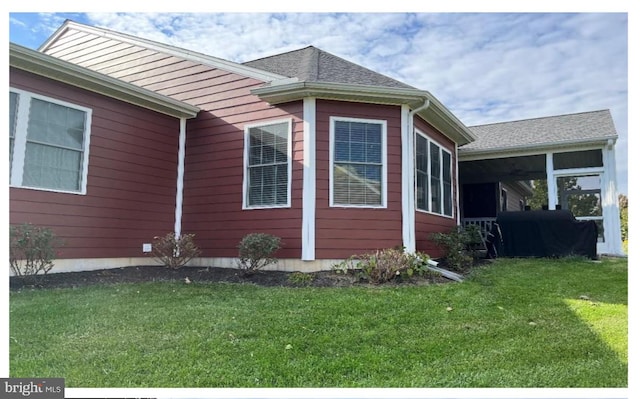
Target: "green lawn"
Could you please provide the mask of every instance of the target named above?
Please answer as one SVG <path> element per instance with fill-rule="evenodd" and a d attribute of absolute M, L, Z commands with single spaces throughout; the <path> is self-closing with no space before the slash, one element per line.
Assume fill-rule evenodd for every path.
<path fill-rule="evenodd" d="M 125 284 L 76 289 L 26 290 L 10 294 L 10 377 L 65 377 L 67 387 L 544 387 L 627 387 L 627 259 L 606 259 L 599 263 L 582 260 L 501 260 L 488 267 L 478 268 L 466 282 L 426 286 L 331 288 L 268 288 L 249 285 L 167 283 Z"/>

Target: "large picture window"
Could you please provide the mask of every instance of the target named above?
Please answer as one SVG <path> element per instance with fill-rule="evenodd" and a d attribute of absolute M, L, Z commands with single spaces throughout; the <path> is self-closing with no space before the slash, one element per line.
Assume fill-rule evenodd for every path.
<path fill-rule="evenodd" d="M 330 206 L 386 207 L 386 121 L 331 117 L 330 149 L 331 155 L 330 183 L 331 187 Z"/>
<path fill-rule="evenodd" d="M 290 205 L 291 144 L 291 120 L 281 120 L 257 125 L 250 125 L 245 128 L 245 183 L 244 208 L 286 207 Z"/>
<path fill-rule="evenodd" d="M 416 130 L 415 160 L 416 174 L 416 205 L 417 209 L 424 211 L 447 216 L 453 216 L 452 167 L 452 160 L 451 153 L 446 150 L 438 144 L 428 139 L 425 135 Z"/>
<path fill-rule="evenodd" d="M 10 181 L 12 186 L 76 193 L 85 193 L 88 155 L 89 133 L 91 110 L 86 108 L 20 90 L 11 89 L 9 98 L 10 166 Z"/>

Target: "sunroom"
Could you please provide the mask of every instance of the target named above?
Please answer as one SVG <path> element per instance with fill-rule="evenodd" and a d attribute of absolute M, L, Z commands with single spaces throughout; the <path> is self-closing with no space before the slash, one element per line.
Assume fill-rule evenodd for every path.
<path fill-rule="evenodd" d="M 478 140 L 459 148 L 461 225 L 478 224 L 485 232 L 490 229 L 499 212 L 535 210 L 532 204 L 546 210 L 569 209 L 577 220 L 593 220 L 598 227 L 597 250 L 598 254 L 622 255 L 622 251 L 616 181 L 615 146 L 617 135 L 609 110 L 597 111 L 469 127 Z"/>

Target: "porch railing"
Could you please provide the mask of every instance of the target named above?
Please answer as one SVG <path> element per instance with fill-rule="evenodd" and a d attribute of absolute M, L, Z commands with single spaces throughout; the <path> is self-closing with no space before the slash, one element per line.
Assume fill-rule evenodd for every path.
<path fill-rule="evenodd" d="M 475 225 L 479 227 L 482 234 L 486 240 L 487 236 L 491 231 L 493 223 L 496 221 L 496 218 L 485 217 L 483 218 L 464 218 L 461 220 L 462 226 Z"/>

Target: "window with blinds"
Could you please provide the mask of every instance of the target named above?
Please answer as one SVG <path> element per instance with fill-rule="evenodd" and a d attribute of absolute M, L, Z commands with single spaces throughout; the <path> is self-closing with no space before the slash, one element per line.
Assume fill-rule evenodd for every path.
<path fill-rule="evenodd" d="M 89 109 L 27 92 L 11 89 L 10 94 L 10 180 L 12 186 L 44 189 L 56 191 L 83 193 L 86 189 L 86 182 L 88 146 L 89 122 L 91 112 Z"/>
<path fill-rule="evenodd" d="M 245 130 L 245 189 L 244 208 L 286 207 L 290 205 L 291 138 L 291 120 L 281 120 L 264 124 L 247 126 Z"/>
<path fill-rule="evenodd" d="M 386 206 L 386 122 L 346 118 L 331 118 L 331 206 L 342 206 L 382 207 Z"/>
<path fill-rule="evenodd" d="M 447 216 L 453 216 L 452 164 L 452 154 L 436 143 L 428 139 L 425 135 L 416 130 L 415 152 L 416 208 L 420 210 Z"/>

